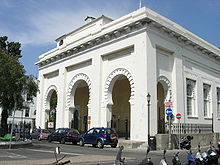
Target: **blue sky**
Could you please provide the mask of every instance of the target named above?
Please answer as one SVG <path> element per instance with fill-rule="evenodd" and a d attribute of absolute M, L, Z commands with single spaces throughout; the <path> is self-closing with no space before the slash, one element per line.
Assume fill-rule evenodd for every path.
<path fill-rule="evenodd" d="M 36 76 L 38 75 L 38 68 L 33 64 L 38 61 L 39 55 L 55 47 L 56 46 L 55 39 L 62 35 L 74 30 L 80 26 L 84 25 L 84 17 L 89 16 L 97 17 L 104 15 L 113 19 L 116 19 L 133 11 L 139 9 L 139 0 L 0 0 L 0 36 L 8 36 L 10 41 L 17 41 L 22 43 L 22 57 L 21 61 L 24 66 L 27 73 Z M 142 6 L 146 6 L 182 26 L 215 46 L 220 47 L 220 0 L 142 0 Z"/>

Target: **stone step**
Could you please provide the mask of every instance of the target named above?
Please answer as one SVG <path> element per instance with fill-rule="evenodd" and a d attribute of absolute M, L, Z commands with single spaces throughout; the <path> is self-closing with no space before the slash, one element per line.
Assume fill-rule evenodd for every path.
<path fill-rule="evenodd" d="M 146 149 L 146 151 L 148 147 L 148 143 L 146 142 L 145 142 L 139 146 L 138 149 Z"/>
<path fill-rule="evenodd" d="M 120 140 L 119 138 L 119 142 L 118 145 L 120 146 L 124 146 L 124 148 L 131 149 L 136 149 L 141 146 L 141 145 L 145 143 L 146 142 L 140 141 L 126 140 Z"/>

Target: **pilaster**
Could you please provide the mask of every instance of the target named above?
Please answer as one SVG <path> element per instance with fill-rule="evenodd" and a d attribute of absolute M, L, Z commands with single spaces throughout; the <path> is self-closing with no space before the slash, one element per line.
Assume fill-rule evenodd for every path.
<path fill-rule="evenodd" d="M 172 96 L 171 101 L 173 101 L 173 112 L 174 116 L 178 113 L 180 113 L 183 117 L 184 118 L 186 114 L 187 113 L 184 113 L 185 104 L 184 102 L 185 98 L 185 94 L 186 94 L 184 90 L 185 85 L 184 76 L 183 60 L 182 57 L 183 51 L 181 47 L 176 47 L 176 49 L 173 55 L 174 57 L 174 61 L 172 73 Z"/>
<path fill-rule="evenodd" d="M 153 41 L 148 35 L 147 38 L 147 47 L 146 45 L 147 51 L 147 61 L 146 59 L 147 65 L 146 64 L 147 68 L 146 67 L 147 74 L 147 92 L 145 98 L 146 98 L 148 92 L 151 96 L 150 103 L 150 135 L 152 136 L 156 134 L 157 132 L 157 75 L 156 68 L 157 70 L 156 63 L 156 45 Z M 146 108 L 145 108 L 147 111 L 147 98 L 146 101 Z M 146 124 L 147 126 L 147 123 Z"/>
<path fill-rule="evenodd" d="M 90 127 L 101 126 L 103 126 L 101 114 L 102 113 L 101 102 L 102 98 L 101 100 L 102 87 L 101 89 L 102 83 L 102 69 L 101 71 L 102 63 L 102 57 L 98 54 L 97 54 L 93 56 L 92 62 L 93 64 L 90 79 L 91 77 L 91 107 L 88 106 L 88 116 L 91 116 L 91 123 Z"/>
<path fill-rule="evenodd" d="M 57 97 L 57 106 L 56 111 L 57 109 L 56 116 L 56 128 L 60 128 L 66 126 L 64 120 L 65 122 L 64 118 L 65 106 L 65 97 L 66 89 L 65 91 L 66 79 L 66 70 L 63 66 L 61 69 L 60 67 L 59 74 L 59 80 L 60 80 L 62 81 L 57 81 L 58 94 Z"/>
<path fill-rule="evenodd" d="M 39 75 L 38 82 L 36 82 L 40 84 L 38 85 L 39 89 L 39 92 L 37 92 L 37 101 L 38 99 L 37 104 L 36 119 L 36 127 L 40 127 L 39 126 L 42 128 L 46 125 L 43 122 L 45 121 L 43 117 L 43 113 L 44 113 L 43 111 L 44 107 L 43 103 L 43 99 L 44 83 L 44 78 L 40 71 L 39 70 Z"/>

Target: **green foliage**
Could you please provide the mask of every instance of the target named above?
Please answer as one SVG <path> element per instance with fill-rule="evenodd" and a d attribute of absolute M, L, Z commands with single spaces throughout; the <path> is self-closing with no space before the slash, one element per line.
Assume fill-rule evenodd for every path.
<path fill-rule="evenodd" d="M 21 47 L 20 43 L 16 42 L 10 42 L 6 40 L 9 39 L 5 36 L 0 38 L 0 76 L 0 106 L 2 109 L 1 127 L 5 130 L 7 134 L 7 125 L 8 111 L 12 110 L 12 109 L 16 108 L 16 110 L 23 109 L 24 107 L 24 101 L 32 101 L 34 96 L 36 96 L 37 90 L 38 90 L 36 80 L 33 76 L 29 76 L 25 75 L 25 73 L 24 66 L 19 62 L 19 58 L 22 57 L 20 47 Z"/>
<path fill-rule="evenodd" d="M 54 91 L 51 96 L 50 101 L 50 108 L 49 117 L 49 121 L 51 121 L 55 122 L 56 120 L 56 114 L 57 100 L 57 95 L 55 91 Z"/>

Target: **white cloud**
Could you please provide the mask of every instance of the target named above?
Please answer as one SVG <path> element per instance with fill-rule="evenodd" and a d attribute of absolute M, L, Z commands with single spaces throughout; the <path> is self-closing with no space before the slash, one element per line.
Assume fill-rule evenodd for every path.
<path fill-rule="evenodd" d="M 23 44 L 40 44 L 49 43 L 53 42 L 56 38 L 74 29 L 82 23 L 80 16 L 73 13 L 74 12 L 66 11 L 52 11 L 48 12 L 45 12 L 38 15 L 36 14 L 32 15 L 27 18 L 27 22 L 30 29 L 26 29 L 26 32 L 18 34 L 18 36 L 22 41 Z"/>
<path fill-rule="evenodd" d="M 18 20 L 22 25 L 22 29 L 21 27 L 15 31 L 11 29 L 4 29 L 0 30 L 0 32 L 4 32 L 5 35 L 9 36 L 12 40 L 21 42 L 22 45 L 31 44 L 44 44 L 53 43 L 55 39 L 65 34 L 70 32 L 84 24 L 84 19 L 87 15 L 91 16 L 98 17 L 104 14 L 109 17 L 116 18 L 123 15 L 127 13 L 126 8 L 122 7 L 119 11 L 120 6 L 113 7 L 111 3 L 106 3 L 105 6 L 100 7 L 92 6 L 83 6 L 87 4 L 83 4 L 79 9 L 69 9 L 71 8 L 66 9 L 60 8 L 59 10 L 55 8 L 45 9 L 40 8 L 36 7 L 34 11 L 26 10 L 27 14 L 23 17 L 19 17 Z M 124 6 L 126 4 L 120 4 Z M 15 25 L 10 25 L 13 26 Z"/>
<path fill-rule="evenodd" d="M 89 12 L 79 13 L 75 13 L 72 11 L 52 11 L 48 12 L 42 13 L 38 15 L 37 14 L 29 16 L 27 19 L 27 21 L 29 28 L 22 32 L 18 32 L 13 35 L 15 39 L 15 40 L 19 41 L 23 44 L 41 44 L 50 43 L 54 41 L 57 38 L 62 35 L 70 32 L 84 24 L 84 17 L 82 17 L 88 15 L 85 13 L 96 13 L 94 12 Z"/>

